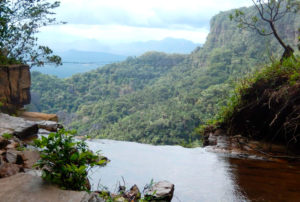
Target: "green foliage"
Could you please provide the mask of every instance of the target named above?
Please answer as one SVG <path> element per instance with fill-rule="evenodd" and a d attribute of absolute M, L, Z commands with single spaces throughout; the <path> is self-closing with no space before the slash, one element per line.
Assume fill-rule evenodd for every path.
<path fill-rule="evenodd" d="M 298 36 L 298 49 L 300 52 L 300 36 Z M 300 34 L 300 29 L 298 29 L 298 33 Z"/>
<path fill-rule="evenodd" d="M 11 134 L 5 133 L 1 135 L 3 138 L 8 140 L 13 138 L 13 135 Z"/>
<path fill-rule="evenodd" d="M 51 3 L 46 0 L 5 0 L 0 2 L 0 64 L 10 64 L 27 63 L 38 66 L 43 66 L 45 61 L 59 65 L 61 62 L 61 58 L 51 53 L 53 53 L 51 49 L 45 46 L 41 46 L 37 44 L 37 39 L 35 35 L 41 27 L 57 23 L 56 19 L 51 16 L 55 14 L 52 9 L 59 7 L 60 3 L 56 1 Z"/>
<path fill-rule="evenodd" d="M 84 141 L 75 141 L 74 139 L 75 131 L 65 131 L 63 128 L 56 133 L 51 133 L 46 137 L 42 136 L 41 139 L 36 139 L 34 142 L 35 146 L 41 148 L 41 160 L 38 161 L 36 165 L 42 169 L 43 173 L 42 177 L 47 181 L 54 183 L 58 185 L 64 189 L 79 190 L 89 190 L 87 185 L 88 181 L 87 177 L 88 171 L 86 170 L 94 166 L 103 166 L 107 163 L 107 159 L 102 157 L 98 155 L 93 154 L 93 152 L 89 151 L 87 146 Z"/>

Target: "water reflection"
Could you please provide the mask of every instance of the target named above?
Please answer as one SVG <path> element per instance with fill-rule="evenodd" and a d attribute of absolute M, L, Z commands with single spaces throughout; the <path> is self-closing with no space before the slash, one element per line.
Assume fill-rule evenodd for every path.
<path fill-rule="evenodd" d="M 141 188 L 153 178 L 154 181 L 167 180 L 175 184 L 175 195 L 173 201 L 199 202 L 204 201 L 245 201 L 233 179 L 233 175 L 230 164 L 225 158 L 221 157 L 216 154 L 208 152 L 201 148 L 188 149 L 177 146 L 157 146 L 147 145 L 129 142 L 125 142 L 106 140 L 96 140 L 89 143 L 90 148 L 95 151 L 100 149 L 111 161 L 106 167 L 93 169 L 90 175 L 94 189 L 96 189 L 99 182 L 103 185 L 106 185 L 110 190 L 114 191 L 118 182 L 122 182 L 122 175 L 124 178 L 129 189 L 135 183 Z"/>
<path fill-rule="evenodd" d="M 235 177 L 236 183 L 240 188 L 245 195 L 252 201 L 288 201 L 290 202 L 295 201 L 300 201 L 300 163 L 274 162 L 270 162 L 257 160 L 241 159 L 236 159 L 232 158 L 227 161 L 229 161 L 231 166 L 231 171 Z"/>

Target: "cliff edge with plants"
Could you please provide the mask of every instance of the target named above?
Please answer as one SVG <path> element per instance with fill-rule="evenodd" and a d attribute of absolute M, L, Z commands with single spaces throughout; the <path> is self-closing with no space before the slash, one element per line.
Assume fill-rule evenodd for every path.
<path fill-rule="evenodd" d="M 284 145 L 289 153 L 299 153 L 300 139 L 300 63 L 299 59 L 289 58 L 282 62 L 276 62 L 263 68 L 247 78 L 243 79 L 237 86 L 233 95 L 228 101 L 227 106 L 223 108 L 211 125 L 202 128 L 206 134 L 206 139 L 208 139 L 208 134 L 216 131 L 216 129 L 223 129 L 228 136 L 240 135 L 250 140 L 256 140 L 272 144 L 277 144 Z"/>

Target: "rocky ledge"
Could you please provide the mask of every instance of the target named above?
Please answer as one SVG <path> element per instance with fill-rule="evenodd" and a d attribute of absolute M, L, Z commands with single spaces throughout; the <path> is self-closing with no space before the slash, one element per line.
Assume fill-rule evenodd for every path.
<path fill-rule="evenodd" d="M 238 134 L 236 135 L 228 135 L 224 130 L 220 129 L 216 129 L 205 134 L 204 139 L 204 147 L 209 151 L 213 152 L 226 154 L 232 157 L 243 158 L 251 158 L 267 160 L 275 161 L 298 160 L 300 156 L 294 156 L 287 154 L 288 151 L 285 145 L 282 145 L 268 142 L 260 141 L 253 140 Z"/>

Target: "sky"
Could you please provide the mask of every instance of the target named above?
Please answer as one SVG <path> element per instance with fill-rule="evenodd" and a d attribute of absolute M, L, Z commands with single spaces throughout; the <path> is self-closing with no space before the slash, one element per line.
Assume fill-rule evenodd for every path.
<path fill-rule="evenodd" d="M 252 5 L 250 0 L 60 0 L 61 6 L 55 10 L 57 20 L 67 22 L 65 25 L 55 25 L 42 28 L 38 36 L 42 44 L 48 45 L 54 49 L 63 49 L 67 46 L 73 44 L 78 44 L 79 49 L 84 46 L 87 49 L 97 46 L 102 46 L 115 44 L 154 40 L 161 40 L 168 37 L 185 39 L 202 44 L 205 42 L 209 29 L 209 19 L 221 11 Z"/>

